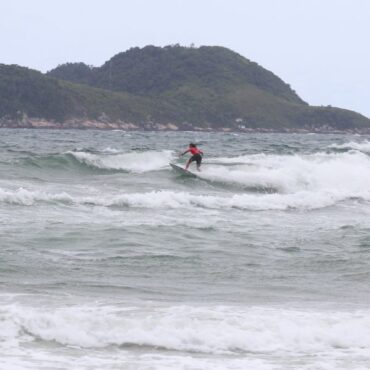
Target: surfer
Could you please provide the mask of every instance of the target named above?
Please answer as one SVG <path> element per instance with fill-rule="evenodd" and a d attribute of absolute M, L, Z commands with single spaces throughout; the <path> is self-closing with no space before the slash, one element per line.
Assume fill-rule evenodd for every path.
<path fill-rule="evenodd" d="M 182 156 L 187 153 L 190 152 L 192 155 L 186 164 L 185 170 L 187 170 L 190 165 L 193 161 L 196 161 L 197 166 L 197 170 L 200 171 L 200 167 L 201 165 L 203 152 L 194 144 L 192 143 L 190 143 L 188 149 L 180 155 Z"/>

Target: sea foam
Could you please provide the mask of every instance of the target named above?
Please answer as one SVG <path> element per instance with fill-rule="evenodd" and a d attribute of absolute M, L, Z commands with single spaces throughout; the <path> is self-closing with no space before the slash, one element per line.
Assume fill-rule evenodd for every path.
<path fill-rule="evenodd" d="M 19 341 L 39 340 L 58 343 L 64 346 L 76 346 L 86 348 L 100 348 L 114 346 L 142 346 L 179 351 L 187 351 L 211 354 L 246 353 L 284 354 L 293 352 L 297 354 L 342 353 L 350 351 L 370 355 L 370 334 L 368 329 L 370 325 L 370 311 L 345 312 L 331 311 L 307 311 L 259 307 L 245 308 L 226 306 L 203 307 L 181 306 L 149 308 L 131 307 L 126 308 L 110 307 L 72 307 L 48 309 L 14 306 L 3 306 L 1 310 L 1 329 L 0 337 L 2 342 L 11 342 L 14 346 Z"/>
<path fill-rule="evenodd" d="M 355 150 L 360 151 L 366 153 L 370 153 L 370 141 L 366 140 L 359 142 L 352 141 L 341 144 L 336 144 L 336 143 L 329 145 L 329 148 L 347 150 Z"/>
<path fill-rule="evenodd" d="M 339 190 L 346 192 L 367 190 L 370 179 L 370 160 L 367 155 L 359 152 L 352 153 L 320 153 L 308 155 L 296 155 L 290 156 L 284 155 L 254 155 L 231 158 L 217 158 L 219 165 L 204 166 L 204 170 L 200 176 L 207 180 L 238 184 L 242 186 L 259 186 L 263 188 L 275 188 L 278 192 L 291 193 L 302 191 L 335 191 Z M 223 166 L 224 163 L 230 164 L 234 163 L 234 166 Z"/>
<path fill-rule="evenodd" d="M 65 205 L 75 205 L 117 207 L 147 208 L 156 209 L 174 209 L 199 207 L 199 208 L 220 210 L 225 209 L 256 210 L 254 211 L 271 210 L 302 209 L 315 209 L 330 206 L 346 199 L 346 194 L 318 192 L 317 193 L 305 192 L 298 192 L 294 194 L 268 194 L 264 195 L 244 194 L 236 194 L 229 196 L 201 195 L 184 192 L 164 191 L 154 191 L 142 193 L 129 193 L 120 195 L 73 196 L 65 192 L 56 194 L 22 189 L 11 191 L 0 189 L 0 202 L 26 206 L 32 206 L 46 202 L 59 203 Z M 352 197 L 356 197 L 360 199 L 370 200 L 370 193 L 365 194 L 367 195 L 351 193 Z"/>

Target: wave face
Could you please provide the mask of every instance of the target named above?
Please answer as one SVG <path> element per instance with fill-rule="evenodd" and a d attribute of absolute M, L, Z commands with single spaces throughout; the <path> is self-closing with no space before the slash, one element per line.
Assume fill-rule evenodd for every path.
<path fill-rule="evenodd" d="M 326 135 L 243 135 L 223 133 L 138 133 L 87 131 L 3 130 L 0 141 L 0 368 L 16 370 L 49 368 L 95 370 L 128 369 L 297 370 L 367 369 L 370 344 L 368 298 L 370 294 L 370 172 L 369 137 Z M 196 177 L 180 175 L 169 166 L 169 162 L 184 166 L 189 156 L 178 157 L 190 142 L 196 142 L 205 153 L 200 173 L 191 165 Z"/>
<path fill-rule="evenodd" d="M 78 204 L 87 204 L 110 207 L 114 206 L 150 208 L 180 208 L 197 207 L 215 209 L 274 210 L 299 209 L 316 209 L 331 206 L 344 201 L 353 199 L 370 201 L 370 158 L 362 152 L 347 152 L 345 153 L 317 153 L 309 155 L 280 156 L 259 154 L 227 158 L 227 157 L 210 158 L 210 164 L 205 164 L 202 172 L 198 173 L 197 192 L 192 191 L 194 184 L 188 182 L 189 186 L 181 187 L 182 191 L 178 191 L 175 186 L 168 190 L 156 190 L 137 192 L 135 187 L 122 193 L 118 190 L 111 194 L 103 193 L 79 196 L 64 191 L 56 193 L 24 188 L 12 189 L 0 188 L 0 202 L 22 205 L 30 205 L 42 202 L 56 202 Z M 173 157 L 171 151 L 155 152 L 147 152 L 104 156 L 83 152 L 72 153 L 73 157 L 86 166 L 104 170 L 122 170 L 134 174 L 142 174 L 165 170 L 168 179 L 172 174 L 167 162 Z M 164 176 L 152 174 L 152 181 Z M 213 186 L 211 196 L 209 192 L 209 186 Z M 204 181 L 203 185 L 199 180 Z"/>
<path fill-rule="evenodd" d="M 171 161 L 173 156 L 171 151 L 167 150 L 161 151 L 151 151 L 128 153 L 104 155 L 105 156 L 84 152 L 69 152 L 69 154 L 76 158 L 79 162 L 91 167 L 106 170 L 121 170 L 135 173 L 139 173 L 153 171 L 157 171 L 168 167 L 168 163 Z"/>
<path fill-rule="evenodd" d="M 81 171 L 86 172 L 115 172 L 119 171 L 133 173 L 142 173 L 161 170 L 167 167 L 169 162 L 173 159 L 173 152 L 168 150 L 158 151 L 150 150 L 141 152 L 135 151 L 123 153 L 111 148 L 107 148 L 102 151 L 96 153 L 89 151 L 70 151 L 58 154 L 54 154 L 35 155 L 29 152 L 27 157 L 22 157 L 8 164 L 16 165 L 26 171 L 37 171 L 37 173 L 44 172 L 46 176 L 49 172 L 54 174 L 60 172 L 77 172 Z"/>

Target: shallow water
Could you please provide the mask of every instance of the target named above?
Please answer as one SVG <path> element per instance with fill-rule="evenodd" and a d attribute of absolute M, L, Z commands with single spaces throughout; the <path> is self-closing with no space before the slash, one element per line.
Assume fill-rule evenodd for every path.
<path fill-rule="evenodd" d="M 11 369 L 367 369 L 370 358 L 370 140 L 365 136 L 201 133 L 175 133 L 27 130 L 4 130 L 0 131 L 0 368 Z M 196 141 L 205 153 L 202 169 L 197 178 L 179 176 L 167 163 L 183 164 L 186 159 L 177 157 L 190 141 Z"/>

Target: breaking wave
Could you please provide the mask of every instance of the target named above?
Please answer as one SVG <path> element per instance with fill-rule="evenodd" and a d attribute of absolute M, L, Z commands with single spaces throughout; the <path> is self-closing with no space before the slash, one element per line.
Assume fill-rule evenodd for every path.
<path fill-rule="evenodd" d="M 0 313 L 0 338 L 2 342 L 41 340 L 47 342 L 55 342 L 64 346 L 76 346 L 80 348 L 102 348 L 111 346 L 128 347 L 148 347 L 178 351 L 196 352 L 209 354 L 256 353 L 273 354 L 296 353 L 309 355 L 318 353 L 355 351 L 368 355 L 370 346 L 370 334 L 368 330 L 370 323 L 370 315 L 368 311 L 345 312 L 305 311 L 270 308 L 242 308 L 226 306 L 214 307 L 175 306 L 164 308 L 153 308 L 149 311 L 136 307 L 121 308 L 115 307 L 76 307 L 40 309 L 15 306 L 2 306 Z"/>
<path fill-rule="evenodd" d="M 370 192 L 345 194 L 338 192 L 337 193 L 319 192 L 315 193 L 304 191 L 293 194 L 267 194 L 263 195 L 247 194 L 234 194 L 230 196 L 205 195 L 194 194 L 185 192 L 163 191 L 154 191 L 143 193 L 130 193 L 115 195 L 73 196 L 65 192 L 55 194 L 51 193 L 21 189 L 14 191 L 0 189 L 0 202 L 19 205 L 30 206 L 43 202 L 50 202 L 66 204 L 113 207 L 127 207 L 138 208 L 167 209 L 199 207 L 209 209 L 234 209 L 261 211 L 263 210 L 314 209 L 331 206 L 337 203 L 345 200 L 349 197 L 369 201 L 370 199 Z"/>
<path fill-rule="evenodd" d="M 102 155 L 85 152 L 69 152 L 69 154 L 76 158 L 79 162 L 95 168 L 107 170 L 122 170 L 124 171 L 140 173 L 159 170 L 166 168 L 173 157 L 173 152 L 168 150 L 161 151 L 155 151 L 135 152 L 106 155 Z"/>
<path fill-rule="evenodd" d="M 340 144 L 332 144 L 328 147 L 332 149 L 343 150 L 355 150 L 360 151 L 366 153 L 370 153 L 370 141 L 366 140 L 362 142 L 358 142 L 352 141 L 346 143 Z"/>
<path fill-rule="evenodd" d="M 127 192 L 118 188 L 114 193 L 112 189 L 107 193 L 95 191 L 81 195 L 77 195 L 67 192 L 47 192 L 37 188 L 30 189 L 22 188 L 15 190 L 0 188 L 0 202 L 23 205 L 31 205 L 43 202 L 50 202 L 110 207 L 175 208 L 198 207 L 212 209 L 276 210 L 297 209 L 314 209 L 331 206 L 343 201 L 354 200 L 370 201 L 370 158 L 362 152 L 354 151 L 343 153 L 318 153 L 310 155 L 301 155 L 283 156 L 258 154 L 233 158 L 215 158 L 211 164 L 205 163 L 198 177 L 212 185 L 223 184 L 222 190 L 217 186 L 202 185 L 202 181 L 191 181 L 182 183 L 182 190 L 157 190 L 138 192 L 133 191 Z M 110 169 L 119 169 L 138 173 L 163 169 L 171 170 L 167 164 L 173 153 L 169 151 L 159 152 L 126 153 L 105 156 L 83 152 L 78 152 L 71 154 L 82 163 L 95 168 Z M 225 166 L 225 162 L 233 165 Z M 196 189 L 191 188 L 196 185 Z"/>
<path fill-rule="evenodd" d="M 28 170 L 33 168 L 42 169 L 46 171 L 56 171 L 60 170 L 67 171 L 118 171 L 140 173 L 160 170 L 166 167 L 173 157 L 173 152 L 168 150 L 162 151 L 156 151 L 134 152 L 122 153 L 117 150 L 111 148 L 107 148 L 102 152 L 98 153 L 94 153 L 87 151 L 72 151 L 62 154 L 52 154 L 41 156 L 34 156 L 30 155 L 25 158 L 16 161 Z"/>
<path fill-rule="evenodd" d="M 212 159 L 212 164 L 203 166 L 203 171 L 199 176 L 204 179 L 248 187 L 256 187 L 262 189 L 275 189 L 278 193 L 291 194 L 304 191 L 311 192 L 325 192 L 335 195 L 341 194 L 345 197 L 357 196 L 358 193 L 367 193 L 370 180 L 370 160 L 368 156 L 360 152 L 348 152 L 346 153 L 320 153 L 309 155 L 296 155 L 288 156 L 266 155 L 262 154 L 241 156 L 232 158 L 220 158 Z"/>

